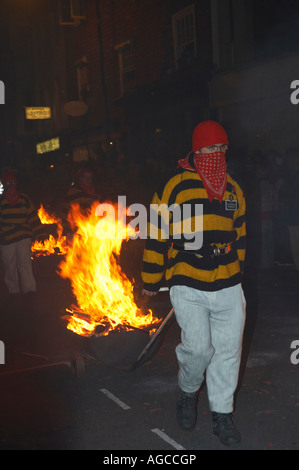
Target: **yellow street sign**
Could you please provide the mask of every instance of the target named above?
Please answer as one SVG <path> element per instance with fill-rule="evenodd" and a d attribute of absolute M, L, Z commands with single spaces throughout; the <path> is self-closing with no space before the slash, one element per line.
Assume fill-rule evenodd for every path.
<path fill-rule="evenodd" d="M 57 137 L 52 139 L 36 144 L 36 149 L 38 154 L 42 154 L 56 150 L 58 150 L 60 147 L 60 142 L 59 137 Z"/>
<path fill-rule="evenodd" d="M 49 107 L 26 107 L 25 109 L 26 119 L 32 119 L 30 120 L 41 119 L 50 119 L 51 117 L 51 108 Z"/>

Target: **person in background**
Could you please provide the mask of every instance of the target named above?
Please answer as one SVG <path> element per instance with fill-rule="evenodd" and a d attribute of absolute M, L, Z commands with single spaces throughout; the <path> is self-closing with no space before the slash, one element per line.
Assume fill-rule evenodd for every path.
<path fill-rule="evenodd" d="M 91 169 L 87 168 L 80 168 L 76 174 L 77 182 L 68 192 L 67 197 L 67 201 L 68 205 L 69 205 L 75 202 L 80 204 L 81 208 L 88 208 L 94 200 L 96 196 L 95 193 L 94 173 Z"/>
<path fill-rule="evenodd" d="M 170 298 L 181 333 L 181 342 L 176 348 L 179 371 L 178 377 L 179 393 L 176 412 L 179 425 L 186 430 L 194 429 L 197 417 L 197 402 L 198 392 L 203 382 L 205 372 L 210 408 L 212 413 L 213 431 L 224 445 L 238 443 L 242 437 L 235 427 L 232 418 L 235 392 L 238 380 L 241 355 L 246 303 L 241 283 L 245 257 L 245 200 L 242 190 L 226 171 L 226 161 L 225 157 L 229 142 L 226 132 L 220 124 L 214 121 L 203 121 L 194 128 L 192 139 L 192 152 L 178 162 L 178 167 L 161 185 L 154 195 L 151 206 L 151 214 L 143 260 L 142 278 L 144 295 L 155 295 L 159 290 L 164 272 L 164 254 L 168 249 L 168 265 L 166 269 L 166 280 L 170 289 Z M 202 228 L 194 229 L 202 224 L 203 243 L 190 246 L 191 235 L 198 235 Z M 179 208 L 183 223 L 178 223 L 169 207 Z M 203 213 L 196 216 L 196 207 L 202 207 Z M 157 207 L 167 207 L 167 211 L 159 213 Z M 169 227 L 169 238 L 163 231 L 163 227 Z M 190 209 L 184 217 L 184 206 Z"/>
<path fill-rule="evenodd" d="M 20 298 L 20 294 L 24 294 L 28 300 L 32 298 L 37 289 L 37 286 L 32 267 L 31 254 L 31 245 L 34 240 L 44 241 L 46 235 L 35 208 L 30 198 L 27 194 L 20 192 L 18 182 L 16 171 L 10 170 L 4 172 L 2 179 L 2 183 L 4 191 L 0 200 L 0 248 L 4 271 L 4 281 L 9 293 L 12 307 L 16 307 L 17 302 Z"/>

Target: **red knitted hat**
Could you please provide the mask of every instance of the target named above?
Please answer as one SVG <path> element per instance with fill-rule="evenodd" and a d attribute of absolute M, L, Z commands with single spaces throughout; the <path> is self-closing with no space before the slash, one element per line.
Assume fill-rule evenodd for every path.
<path fill-rule="evenodd" d="M 227 133 L 221 125 L 214 121 L 208 120 L 200 123 L 196 126 L 193 132 L 192 139 L 192 151 L 194 152 L 203 148 L 207 146 L 219 144 L 229 144 Z"/>
<path fill-rule="evenodd" d="M 88 168 L 81 168 L 77 170 L 76 175 L 79 179 L 80 178 L 84 176 L 94 176 L 94 174 L 92 170 Z"/>

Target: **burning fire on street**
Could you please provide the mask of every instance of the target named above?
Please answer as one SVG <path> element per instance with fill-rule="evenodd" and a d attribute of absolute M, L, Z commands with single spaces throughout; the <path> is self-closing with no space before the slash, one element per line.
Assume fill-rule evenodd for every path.
<path fill-rule="evenodd" d="M 105 217 L 99 218 L 96 214 L 97 202 L 89 210 L 82 212 L 79 205 L 73 205 L 69 214 L 68 219 L 73 229 L 73 235 L 72 240 L 66 241 L 62 235 L 62 227 L 58 219 L 53 218 L 58 225 L 58 236 L 55 240 L 57 250 L 58 243 L 62 242 L 60 251 L 64 258 L 58 267 L 58 273 L 62 278 L 70 280 L 73 293 L 76 299 L 76 305 L 69 306 L 64 317 L 67 321 L 67 328 L 79 335 L 84 336 L 98 335 L 103 336 L 107 335 L 112 331 L 125 331 L 135 329 L 155 330 L 160 320 L 154 316 L 150 309 L 146 314 L 136 305 L 133 292 L 134 287 L 132 283 L 120 267 L 119 258 L 122 246 L 128 239 L 130 227 L 123 222 L 124 217 L 114 218 L 108 211 Z M 48 253 L 46 248 L 43 253 L 50 254 L 54 252 L 51 247 Z M 125 212 L 127 208 L 117 207 L 116 212 L 120 210 Z M 47 239 L 43 246 L 47 247 Z M 40 252 L 44 251 L 38 246 Z"/>
<path fill-rule="evenodd" d="M 57 236 L 52 235 L 50 234 L 48 239 L 41 241 L 35 241 L 32 245 L 31 250 L 35 257 L 46 256 L 52 254 L 64 255 L 67 253 L 68 245 L 67 237 L 63 235 L 63 229 L 62 225 L 61 220 L 52 215 L 49 215 L 42 204 L 38 211 L 38 215 L 41 221 L 41 223 L 46 225 L 55 224 L 57 225 Z"/>

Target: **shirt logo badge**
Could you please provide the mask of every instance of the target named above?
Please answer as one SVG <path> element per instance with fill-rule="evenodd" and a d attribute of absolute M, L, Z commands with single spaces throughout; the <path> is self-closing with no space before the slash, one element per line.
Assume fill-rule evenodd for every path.
<path fill-rule="evenodd" d="M 238 208 L 238 201 L 235 199 L 234 198 L 232 194 L 230 194 L 229 197 L 229 199 L 225 200 L 225 210 L 232 211 L 236 211 Z"/>

